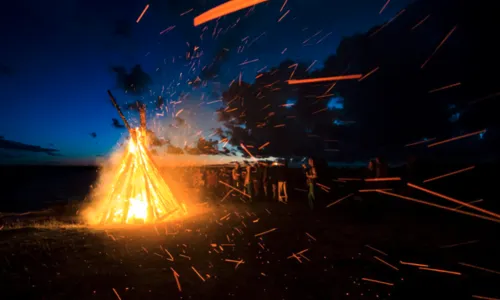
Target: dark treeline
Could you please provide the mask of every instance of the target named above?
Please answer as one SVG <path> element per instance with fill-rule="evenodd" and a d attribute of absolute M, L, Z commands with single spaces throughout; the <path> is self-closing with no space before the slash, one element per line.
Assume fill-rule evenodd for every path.
<path fill-rule="evenodd" d="M 395 160 L 397 156 L 418 155 L 433 159 L 462 160 L 466 157 L 496 158 L 499 147 L 497 114 L 500 104 L 496 99 L 499 93 L 494 75 L 488 74 L 487 70 L 494 72 L 499 69 L 500 61 L 497 57 L 500 47 L 493 38 L 483 38 L 482 35 L 499 29 L 498 22 L 493 22 L 493 4 L 450 0 L 418 0 L 401 11 L 387 22 L 365 33 L 343 38 L 334 54 L 324 60 L 323 69 L 308 71 L 310 63 L 287 60 L 266 72 L 257 75 L 254 84 L 236 79 L 222 95 L 223 106 L 218 110 L 218 118 L 222 126 L 216 129 L 214 137 L 227 142 L 248 156 L 240 145 L 244 143 L 254 156 L 316 156 L 326 160 L 351 161 L 382 155 Z M 183 154 L 235 154 L 216 141 L 201 139 L 192 148 L 173 145 L 167 140 L 155 145 L 166 146 L 168 153 Z M 441 140 L 484 129 L 488 129 L 485 134 L 434 148 L 430 151 L 424 146 L 405 148 L 405 144 L 431 138 Z M 118 69 L 123 88 L 134 82 L 134 87 L 147 86 L 151 79 L 137 66 L 129 75 Z M 289 85 L 288 80 L 346 75 L 363 74 L 362 79 L 294 85 Z M 177 118 L 172 125 L 178 128 L 186 125 L 184 120 Z M 201 73 L 202 86 L 213 77 Z M 159 97 L 157 105 L 162 105 L 164 100 Z"/>
<path fill-rule="evenodd" d="M 468 2 L 447 0 L 443 1 L 420 0 L 403 10 L 389 22 L 371 29 L 366 33 L 344 38 L 338 47 L 336 53 L 324 60 L 324 68 L 313 72 L 307 72 L 308 64 L 289 60 L 263 74 L 259 74 L 253 84 L 234 82 L 223 95 L 224 107 L 219 110 L 219 119 L 228 130 L 221 130 L 220 138 L 229 138 L 232 145 L 249 144 L 256 148 L 270 141 L 270 145 L 256 152 L 262 155 L 286 156 L 295 155 L 301 156 L 312 155 L 340 160 L 348 160 L 380 154 L 390 155 L 396 151 L 400 151 L 405 144 L 427 138 L 443 139 L 469 132 L 489 128 L 482 145 L 486 148 L 499 147 L 496 140 L 498 121 L 496 114 L 500 105 L 494 98 L 498 91 L 493 76 L 484 73 L 485 69 L 498 70 L 498 44 L 490 39 L 479 39 L 477 33 L 490 29 L 487 20 L 480 20 L 472 13 L 479 5 Z M 287 80 L 324 77 L 348 74 L 366 74 L 374 72 L 360 81 L 356 80 L 297 85 L 288 85 Z M 460 148 L 477 147 L 477 138 L 461 141 Z M 432 91 L 453 84 L 450 88 Z M 334 109 L 341 104 L 344 109 Z M 481 12 L 488 10 L 482 5 Z M 294 106 L 286 106 L 295 102 Z"/>

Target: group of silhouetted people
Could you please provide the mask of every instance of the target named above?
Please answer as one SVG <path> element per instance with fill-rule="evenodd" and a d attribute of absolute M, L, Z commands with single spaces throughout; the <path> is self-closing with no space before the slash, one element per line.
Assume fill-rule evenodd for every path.
<path fill-rule="evenodd" d="M 255 199 L 261 200 L 268 199 L 274 199 L 286 203 L 288 202 L 287 181 L 287 164 L 286 160 L 285 160 L 275 162 L 259 161 L 252 163 L 247 163 L 242 166 L 236 162 L 231 172 L 231 186 L 240 191 L 252 201 Z"/>
<path fill-rule="evenodd" d="M 287 160 L 284 159 L 275 161 L 259 161 L 239 163 L 235 163 L 231 169 L 224 167 L 216 167 L 196 168 L 193 173 L 185 177 L 190 177 L 191 185 L 201 194 L 202 198 L 208 199 L 212 201 L 223 199 L 231 199 L 238 197 L 246 202 L 275 200 L 284 203 L 288 203 L 289 198 L 288 185 L 291 183 L 288 177 L 292 172 L 288 168 Z M 318 196 L 317 192 L 319 188 L 324 189 L 324 184 L 330 185 L 333 183 L 328 184 L 329 178 L 322 165 L 317 163 L 315 159 L 309 157 L 306 162 L 302 165 L 303 182 L 307 186 L 307 190 L 295 189 L 307 192 L 307 203 L 310 209 L 314 210 Z M 388 168 L 387 164 L 381 157 L 377 157 L 369 162 L 366 172 L 364 177 L 386 177 L 388 173 Z M 298 184 L 297 179 L 293 183 Z M 319 179 L 323 184 L 319 184 Z"/>

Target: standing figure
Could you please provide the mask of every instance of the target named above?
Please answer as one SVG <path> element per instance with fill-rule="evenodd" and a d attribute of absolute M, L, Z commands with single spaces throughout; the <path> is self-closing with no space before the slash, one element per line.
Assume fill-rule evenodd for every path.
<path fill-rule="evenodd" d="M 264 196 L 264 197 L 267 201 L 268 195 L 268 189 L 269 179 L 268 172 L 269 168 L 267 162 L 263 162 L 262 165 L 262 185 Z"/>
<path fill-rule="evenodd" d="M 367 178 L 371 178 L 375 177 L 375 162 L 374 160 L 370 160 L 367 167 L 367 171 L 366 176 Z"/>
<path fill-rule="evenodd" d="M 245 191 L 250 197 L 251 200 L 252 198 L 252 188 L 253 182 L 252 169 L 251 165 L 248 164 L 246 167 L 246 170 L 244 183 Z"/>
<path fill-rule="evenodd" d="M 309 158 L 308 162 L 309 166 L 309 168 L 306 172 L 307 183 L 309 188 L 308 191 L 308 203 L 311 210 L 315 209 L 314 208 L 315 194 L 315 186 L 317 178 L 317 173 L 313 158 Z M 302 167 L 306 168 L 306 165 Z"/>
<path fill-rule="evenodd" d="M 278 201 L 286 203 L 288 202 L 287 187 L 287 174 L 286 161 L 284 161 L 278 165 L 277 170 L 278 190 Z"/>
<path fill-rule="evenodd" d="M 253 176 L 253 190 L 255 198 L 257 199 L 261 196 L 262 184 L 262 166 L 258 162 L 254 164 L 254 170 L 255 176 Z"/>
<path fill-rule="evenodd" d="M 277 162 L 273 162 L 270 167 L 268 171 L 269 173 L 269 181 L 271 185 L 272 193 L 272 200 L 277 200 L 277 186 L 278 182 L 277 177 Z"/>
<path fill-rule="evenodd" d="M 232 171 L 232 176 L 233 186 L 237 188 L 241 188 L 241 184 L 240 182 L 241 178 L 241 174 L 240 167 L 238 163 L 236 163 Z"/>
<path fill-rule="evenodd" d="M 210 196 L 211 200 L 214 200 L 216 198 L 217 192 L 216 194 L 217 176 L 216 171 L 213 169 L 211 169 L 207 171 L 207 176 L 206 174 L 207 180 L 207 187 L 208 195 Z"/>
<path fill-rule="evenodd" d="M 376 178 L 380 178 L 387 177 L 388 173 L 388 166 L 384 159 L 380 157 L 376 157 L 375 162 L 375 176 Z"/>

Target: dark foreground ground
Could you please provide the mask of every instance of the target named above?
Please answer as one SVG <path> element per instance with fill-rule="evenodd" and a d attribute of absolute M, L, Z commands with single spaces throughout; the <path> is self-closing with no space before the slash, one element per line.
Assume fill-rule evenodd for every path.
<path fill-rule="evenodd" d="M 57 227 L 53 219 L 45 227 L 39 219 L 36 228 L 25 228 L 25 224 L 35 217 L 4 215 L 1 219 L 4 226 L 0 233 L 0 283 L 2 299 L 198 299 L 202 298 L 219 299 L 237 298 L 244 299 L 472 299 L 476 296 L 500 298 L 499 223 L 492 222 L 424 206 L 399 199 L 370 193 L 363 193 L 327 208 L 324 206 L 353 191 L 339 186 L 318 200 L 316 212 L 309 212 L 304 200 L 305 195 L 297 192 L 289 205 L 269 202 L 245 204 L 236 199 L 213 205 L 210 211 L 192 218 L 151 227 L 100 230 L 69 226 Z M 459 198 L 461 189 L 465 195 L 460 200 L 469 201 L 484 197 L 483 207 L 498 199 L 477 189 L 479 185 L 457 177 L 448 179 L 448 187 L 429 184 L 425 187 Z M 434 197 L 418 192 L 411 197 L 456 207 Z M 425 265 L 429 268 L 456 272 L 452 274 L 422 269 L 400 263 L 407 262 Z M 272 229 L 276 230 L 260 236 L 255 235 Z M 176 282 L 174 271 L 178 274 L 179 288 Z"/>

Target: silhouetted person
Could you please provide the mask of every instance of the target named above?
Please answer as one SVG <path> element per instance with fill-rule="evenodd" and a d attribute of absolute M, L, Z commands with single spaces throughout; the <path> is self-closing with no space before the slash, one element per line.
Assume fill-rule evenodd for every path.
<path fill-rule="evenodd" d="M 233 186 L 237 188 L 241 188 L 241 172 L 240 167 L 238 163 L 236 163 L 232 171 L 232 176 Z"/>
<path fill-rule="evenodd" d="M 216 172 L 214 169 L 210 169 L 207 173 L 206 177 L 207 189 L 208 193 L 212 199 L 215 199 L 216 194 L 217 176 Z"/>
<path fill-rule="evenodd" d="M 278 191 L 278 201 L 280 201 L 286 203 L 288 202 L 287 187 L 287 169 L 286 160 L 278 164 L 277 171 Z"/>
<path fill-rule="evenodd" d="M 262 168 L 260 164 L 258 163 L 257 162 L 254 166 L 253 186 L 254 198 L 259 198 L 261 194 L 262 184 Z"/>
<path fill-rule="evenodd" d="M 244 183 L 245 191 L 250 197 L 251 200 L 252 198 L 252 194 L 253 194 L 252 190 L 253 180 L 252 171 L 252 167 L 249 165 L 246 166 L 245 178 Z"/>
<path fill-rule="evenodd" d="M 380 178 L 387 177 L 388 173 L 388 168 L 387 164 L 384 159 L 380 157 L 376 157 L 375 162 L 375 176 L 376 178 Z"/>
<path fill-rule="evenodd" d="M 366 177 L 368 178 L 372 178 L 375 177 L 376 171 L 376 164 L 374 160 L 370 160 L 367 167 Z"/>
<path fill-rule="evenodd" d="M 278 170 L 278 164 L 277 162 L 273 162 L 270 167 L 268 171 L 269 173 L 269 181 L 271 185 L 272 193 L 272 199 L 275 200 L 277 199 L 277 194 L 278 188 L 277 190 L 278 180 L 277 176 Z"/>
<path fill-rule="evenodd" d="M 267 201 L 268 196 L 269 174 L 268 176 L 269 167 L 266 161 L 263 163 L 262 164 L 262 188 L 264 195 L 264 196 Z"/>
<path fill-rule="evenodd" d="M 311 158 L 308 159 L 309 168 L 308 169 L 305 165 L 302 166 L 306 169 L 307 168 L 306 173 L 307 182 L 308 188 L 308 203 L 311 210 L 315 209 L 314 208 L 314 203 L 316 198 L 315 195 L 315 189 L 316 181 L 318 177 L 317 175 L 317 171 L 314 162 L 315 161 Z"/>

